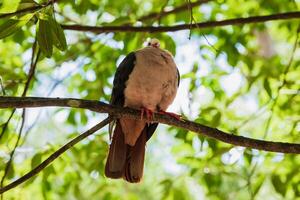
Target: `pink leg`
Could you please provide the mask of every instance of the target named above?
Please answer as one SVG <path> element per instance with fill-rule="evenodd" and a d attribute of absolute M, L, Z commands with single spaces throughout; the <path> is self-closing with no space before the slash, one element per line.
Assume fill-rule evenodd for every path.
<path fill-rule="evenodd" d="M 153 119 L 153 111 L 147 108 L 143 107 L 141 107 L 141 120 L 142 120 L 144 116 L 144 112 L 146 114 L 146 118 L 148 121 L 152 121 Z"/>
<path fill-rule="evenodd" d="M 182 116 L 175 113 L 163 111 L 164 110 L 159 110 L 159 113 L 162 114 L 170 116 L 178 120 L 181 120 Z"/>

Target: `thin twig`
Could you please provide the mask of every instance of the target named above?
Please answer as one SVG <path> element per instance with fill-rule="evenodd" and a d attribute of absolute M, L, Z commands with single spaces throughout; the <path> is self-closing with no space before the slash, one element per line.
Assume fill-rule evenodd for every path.
<path fill-rule="evenodd" d="M 190 24 L 185 24 L 170 26 L 141 26 L 141 27 L 125 25 L 123 26 L 88 26 L 75 24 L 73 25 L 64 25 L 66 24 L 61 25 L 65 30 L 69 30 L 87 32 L 91 32 L 101 34 L 99 33 L 118 32 L 147 32 L 151 33 L 158 32 L 173 32 L 183 30 L 192 29 L 196 29 L 200 28 L 201 29 L 208 28 L 225 26 L 232 25 L 241 25 L 255 23 L 260 23 L 274 20 L 278 20 L 299 19 L 300 17 L 300 11 L 296 11 L 294 12 L 278 13 L 276 14 L 260 16 L 255 16 L 244 18 L 238 18 L 230 19 L 219 21 L 209 21 L 205 22 L 195 23 L 190 27 Z"/>
<path fill-rule="evenodd" d="M 259 116 L 265 111 L 267 107 L 272 101 L 271 98 L 269 101 L 264 104 L 255 112 L 249 117 L 239 124 L 235 129 L 239 129 L 238 130 L 245 126 L 247 124 L 254 119 L 257 119 L 257 116 Z"/>
<path fill-rule="evenodd" d="M 37 40 L 34 41 L 32 48 L 32 53 L 30 69 L 29 70 L 27 80 L 25 84 L 24 89 L 22 95 L 22 97 L 25 97 L 32 79 L 33 78 L 37 63 L 39 58 L 40 52 L 40 50 L 39 49 L 35 58 L 35 56 L 37 45 Z M 23 129 L 25 121 L 25 107 L 22 112 L 22 120 L 17 139 L 13 149 L 10 154 L 9 161 L 7 162 L 5 167 L 4 174 L 1 179 L 0 185 L 2 189 L 4 181 L 10 169 L 14 156 L 16 150 L 19 145 L 22 134 Z M 11 117 L 12 119 L 13 113 L 9 119 L 10 121 Z M 3 199 L 3 195 L 1 195 L 1 200 Z"/>
<path fill-rule="evenodd" d="M 277 93 L 275 97 L 272 105 L 270 110 L 271 112 L 271 114 L 267 122 L 263 138 L 264 139 L 266 138 L 269 131 L 269 127 L 273 118 L 273 114 L 275 106 L 276 105 L 279 98 L 280 93 L 281 89 L 285 86 L 286 82 L 287 73 L 288 73 L 294 59 L 294 56 L 297 48 L 299 36 L 299 31 L 300 25 L 298 25 L 295 41 L 293 47 L 291 54 L 291 56 L 287 65 L 283 73 L 283 77 L 281 83 L 278 87 L 277 89 Z"/>
<path fill-rule="evenodd" d="M 14 114 L 16 110 L 17 109 L 13 109 L 7 121 L 3 124 L 2 123 L 3 127 L 0 134 L 0 142 L 3 137 L 8 127 L 8 125 Z"/>
<path fill-rule="evenodd" d="M 233 145 L 245 147 L 255 149 L 273 152 L 290 153 L 300 154 L 300 144 L 267 141 L 258 139 L 254 139 L 235 135 L 231 133 L 227 133 L 223 131 L 187 120 L 179 120 L 172 117 L 161 114 L 155 113 L 153 121 L 158 122 L 185 129 L 196 133 L 228 143 Z M 117 118 L 124 117 L 135 119 L 140 119 L 140 111 L 138 110 L 128 108 L 116 107 L 99 101 L 89 100 L 76 99 L 72 98 L 52 98 L 30 97 L 0 97 L 0 108 L 14 108 L 37 107 L 45 107 L 49 106 L 53 107 L 63 107 L 82 108 L 90 110 L 95 112 L 102 113 L 108 113 L 113 116 Z"/>
<path fill-rule="evenodd" d="M 190 12 L 190 26 L 189 35 L 188 39 L 190 40 L 191 39 L 192 29 L 192 25 L 194 21 L 193 13 L 193 9 L 191 5 L 191 1 L 190 0 L 186 0 L 187 2 L 187 6 Z"/>
<path fill-rule="evenodd" d="M 15 152 L 19 144 L 22 134 L 23 128 L 24 128 L 25 118 L 25 109 L 23 109 L 22 116 L 22 121 L 21 126 L 19 130 L 18 137 L 17 139 L 14 147 L 10 154 L 9 160 L 6 164 L 4 171 L 4 174 L 1 179 L 1 183 L 0 184 L 2 189 L 4 181 L 10 169 L 13 159 Z M 1 199 L 3 199 L 3 195 L 1 195 Z"/>
<path fill-rule="evenodd" d="M 167 11 L 163 10 L 162 12 L 158 13 L 159 12 L 154 12 L 144 16 L 137 19 L 137 21 L 145 21 L 156 18 L 159 14 L 160 18 L 168 15 L 178 13 L 184 11 L 188 8 L 186 3 L 185 3 L 180 6 L 174 8 L 174 9 Z M 197 0 L 199 1 L 192 2 L 190 5 L 191 7 L 195 7 L 208 2 L 213 0 Z"/>
<path fill-rule="evenodd" d="M 24 88 L 22 95 L 22 97 L 26 96 L 27 91 L 29 87 L 31 81 L 34 74 L 35 70 L 40 54 L 40 49 L 38 52 L 36 58 L 36 59 L 34 62 L 35 50 L 37 46 L 36 41 L 33 44 L 32 51 L 31 64 L 30 69 L 28 73 L 28 77 L 26 82 Z M 15 111 L 15 110 L 16 109 L 12 110 L 11 114 L 8 119 L 4 124 L 2 130 L 0 134 L 0 142 L 5 133 L 7 128 L 10 121 L 14 115 Z"/>
<path fill-rule="evenodd" d="M 81 141 L 85 138 L 102 128 L 109 123 L 112 119 L 108 117 L 90 129 L 73 139 L 63 146 L 56 151 L 40 164 L 29 172 L 13 182 L 1 188 L 0 189 L 0 194 L 2 194 L 7 191 L 19 185 L 37 174 L 50 164 L 61 155 L 76 144 Z"/>
<path fill-rule="evenodd" d="M 39 57 L 41 53 L 41 52 L 42 51 L 38 50 L 35 60 L 33 58 L 32 63 L 30 69 L 28 73 L 28 78 L 25 84 L 25 85 L 22 95 L 23 97 L 27 95 L 26 94 L 29 88 L 29 86 L 34 75 L 36 69 L 37 63 L 39 59 Z M 33 52 L 33 56 L 34 58 L 34 54 Z"/>
<path fill-rule="evenodd" d="M 166 0 L 164 4 L 161 8 L 160 12 L 157 14 L 156 18 L 158 21 L 158 25 L 162 24 L 161 23 L 162 13 L 163 15 L 165 7 L 168 5 L 169 0 Z"/>
<path fill-rule="evenodd" d="M 200 29 L 200 28 L 197 23 L 197 22 L 194 17 L 193 14 L 193 9 L 191 5 L 191 1 L 190 0 L 186 0 L 189 2 L 187 2 L 189 6 L 188 6 L 190 10 L 190 25 L 191 27 L 193 23 L 195 24 L 198 29 Z M 216 49 L 209 41 L 206 36 L 202 33 L 201 34 L 204 38 L 209 46 L 217 53 L 223 53 L 219 51 L 221 50 Z M 190 27 L 189 35 L 188 39 L 190 40 L 191 38 L 192 32 Z"/>

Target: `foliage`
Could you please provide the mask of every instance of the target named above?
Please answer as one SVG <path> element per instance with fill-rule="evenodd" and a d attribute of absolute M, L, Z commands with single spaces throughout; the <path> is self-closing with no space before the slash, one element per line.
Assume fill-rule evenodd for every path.
<path fill-rule="evenodd" d="M 0 13 L 9 13 L 35 6 L 37 9 L 0 19 L 0 73 L 2 93 L 6 95 L 20 96 L 23 92 L 31 61 L 32 47 L 35 39 L 43 55 L 39 60 L 28 94 L 32 96 L 50 96 L 71 97 L 109 101 L 112 84 L 112 78 L 117 65 L 126 54 L 141 47 L 146 38 L 153 37 L 160 39 L 162 46 L 174 54 L 180 70 L 182 79 L 179 93 L 173 107 L 188 118 L 200 123 L 245 136 L 270 140 L 300 143 L 299 131 L 300 109 L 299 84 L 300 76 L 300 52 L 298 46 L 294 49 L 299 21 L 292 20 L 234 26 L 226 26 L 192 31 L 190 41 L 188 30 L 175 33 L 109 33 L 93 34 L 84 32 L 64 31 L 59 24 L 110 25 L 172 25 L 190 22 L 190 10 L 138 22 L 137 20 L 146 13 L 160 12 L 164 3 L 157 0 L 145 1 L 137 0 L 119 1 L 77 0 L 61 0 L 53 6 L 47 2 L 28 0 L 5 0 L 0 3 Z M 120 180 L 110 180 L 104 177 L 103 170 L 108 148 L 108 136 L 106 128 L 77 145 L 57 160 L 40 174 L 22 185 L 6 193 L 4 199 L 68 199 L 232 199 L 295 199 L 300 198 L 299 175 L 300 160 L 298 155 L 285 155 L 235 147 L 182 130 L 171 127 L 162 126 L 148 145 L 144 179 L 142 183 L 136 185 L 128 184 Z M 86 129 L 104 117 L 87 111 L 52 108 L 42 109 L 28 109 L 20 145 L 17 149 L 12 164 L 4 182 L 4 186 L 30 170 L 67 141 Z M 299 1 L 277 0 L 270 1 L 220 0 L 209 2 L 194 8 L 192 13 L 195 21 L 206 21 L 260 15 L 299 10 L 300 5 Z M 4 169 L 18 136 L 22 112 L 17 111 L 10 122 L 0 141 L 0 178 L 4 173 Z M 4 130 L 5 124 L 12 110 L 0 110 L 0 131 Z M 186 1 L 173 0 L 166 2 L 166 8 L 171 9 L 186 3 Z"/>

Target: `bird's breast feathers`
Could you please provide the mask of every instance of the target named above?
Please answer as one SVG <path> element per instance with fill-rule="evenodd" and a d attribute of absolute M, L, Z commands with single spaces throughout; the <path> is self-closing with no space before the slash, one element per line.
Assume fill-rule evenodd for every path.
<path fill-rule="evenodd" d="M 144 107 L 155 111 L 158 106 L 161 110 L 166 110 L 169 105 L 171 104 L 175 97 L 177 89 L 178 77 L 176 64 L 175 64 L 171 54 L 164 50 L 158 48 L 150 47 L 146 47 L 135 52 L 136 59 L 134 68 L 128 79 L 126 83 L 126 87 L 124 92 L 125 98 L 125 106 L 137 108 Z"/>

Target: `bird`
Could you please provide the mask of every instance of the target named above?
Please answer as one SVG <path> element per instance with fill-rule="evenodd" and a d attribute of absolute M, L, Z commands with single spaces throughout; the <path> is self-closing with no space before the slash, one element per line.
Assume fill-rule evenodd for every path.
<path fill-rule="evenodd" d="M 157 112 L 173 116 L 179 118 L 180 116 L 174 113 L 165 112 L 169 106 L 173 101 L 176 95 L 180 80 L 179 72 L 172 55 L 169 51 L 160 48 L 160 42 L 156 39 L 150 39 L 146 47 L 139 49 L 128 54 L 119 65 L 114 76 L 112 93 L 110 101 L 111 105 L 123 107 L 127 107 L 141 110 L 141 120 L 122 117 L 109 124 L 109 131 L 111 140 L 107 160 L 105 166 L 105 176 L 109 178 L 116 179 L 122 178 L 126 181 L 132 183 L 136 183 L 140 182 L 143 176 L 146 142 L 150 139 L 159 124 L 151 122 L 154 113 Z"/>

